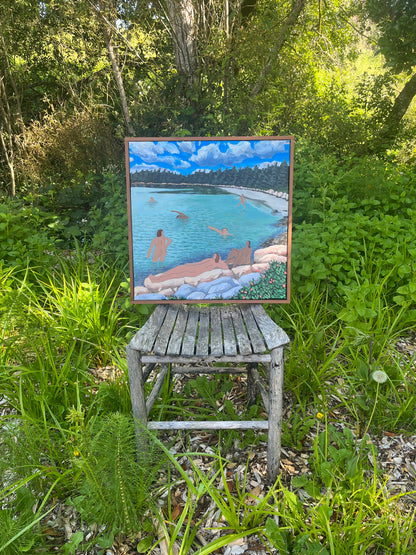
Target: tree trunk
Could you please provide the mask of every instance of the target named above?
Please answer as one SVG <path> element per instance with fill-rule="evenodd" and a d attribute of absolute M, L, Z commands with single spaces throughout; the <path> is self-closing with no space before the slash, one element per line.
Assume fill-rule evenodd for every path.
<path fill-rule="evenodd" d="M 173 37 L 176 67 L 179 74 L 185 77 L 190 85 L 194 84 L 196 79 L 197 61 L 197 52 L 196 41 L 197 37 L 196 26 L 195 12 L 192 0 L 167 0 L 167 6 L 170 25 Z"/>
<path fill-rule="evenodd" d="M 17 87 L 12 70 L 10 66 L 8 50 L 4 36 L 0 26 L 0 43 L 3 54 L 4 64 L 0 76 L 0 137 L 5 159 L 9 170 L 11 187 L 10 188 L 11 195 L 15 197 L 16 191 L 16 172 L 15 170 L 16 148 L 18 148 L 17 137 L 18 133 L 22 131 L 24 126 L 22 115 L 20 94 Z M 13 108 L 11 105 L 5 83 L 7 77 L 12 91 L 11 99 L 13 103 Z"/>
<path fill-rule="evenodd" d="M 295 25 L 300 15 L 306 6 L 307 0 L 293 0 L 291 11 L 283 22 L 281 27 L 265 63 L 261 71 L 258 79 L 252 89 L 251 96 L 253 99 L 263 90 L 267 76 L 274 62 L 290 35 L 291 30 Z"/>
<path fill-rule="evenodd" d="M 9 102 L 3 78 L 1 76 L 0 81 L 0 137 L 5 159 L 9 170 L 11 187 L 11 195 L 15 197 L 16 191 L 16 182 L 14 160 L 14 138 L 12 116 Z"/>
<path fill-rule="evenodd" d="M 403 117 L 407 111 L 413 99 L 416 95 L 416 72 L 407 82 L 399 94 L 396 98 L 391 110 L 381 130 L 377 140 L 377 145 L 386 144 L 390 144 L 396 135 Z"/>
<path fill-rule="evenodd" d="M 135 135 L 135 131 L 133 126 L 131 120 L 128 104 L 121 72 L 119 67 L 113 47 L 111 39 L 111 32 L 107 26 L 106 22 L 102 22 L 103 33 L 106 44 L 107 49 L 112 66 L 114 76 L 118 89 L 124 118 L 128 133 L 131 137 Z"/>

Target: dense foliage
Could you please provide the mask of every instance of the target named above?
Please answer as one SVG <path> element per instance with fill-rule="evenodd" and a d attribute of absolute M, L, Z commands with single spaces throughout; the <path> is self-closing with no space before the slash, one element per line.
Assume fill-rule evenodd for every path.
<path fill-rule="evenodd" d="M 148 552 L 163 532 L 170 550 L 193 553 L 197 534 L 206 524 L 199 510 L 210 499 L 224 534 L 197 552 L 206 555 L 246 536 L 259 537 L 268 550 L 284 554 L 415 553 L 415 523 L 410 494 L 386 494 L 386 476 L 380 473 L 374 439 L 381 434 L 415 434 L 416 388 L 414 360 L 398 352 L 394 345 L 416 327 L 416 246 L 415 113 L 415 6 L 413 1 L 295 0 L 237 0 L 132 2 L 121 0 L 3 0 L 0 4 L 0 412 L 0 551 L 6 553 L 100 553 L 126 538 L 140 552 Z M 261 438 L 252 431 L 221 436 L 207 475 L 198 465 L 200 454 L 177 455 L 151 435 L 138 463 L 136 456 L 125 347 L 153 307 L 129 304 L 126 192 L 122 142 L 124 135 L 160 136 L 271 135 L 295 134 L 295 161 L 291 274 L 292 298 L 290 305 L 265 305 L 269 313 L 292 337 L 285 364 L 285 391 L 291 402 L 283 427 L 283 446 L 307 457 L 312 473 L 281 478 L 260 498 L 249 492 L 245 479 L 231 492 L 228 471 L 242 460 L 224 461 L 231 449 L 255 448 Z M 261 417 L 261 406 L 240 409 L 226 397 L 240 383 L 235 377 L 196 377 L 178 394 L 167 382 L 152 410 L 158 415 L 211 418 L 219 403 L 225 408 L 217 416 L 228 420 Z M 91 538 L 79 530 L 70 537 L 59 537 L 48 518 L 68 509 L 96 531 Z M 245 184 L 256 170 L 226 171 L 211 176 L 221 182 Z M 284 298 L 285 267 L 272 265 L 266 278 Z M 178 482 L 186 491 L 180 513 L 172 503 Z M 265 189 L 279 178 L 276 167 L 263 172 Z M 263 282 L 250 287 L 251 298 L 263 299 Z M 145 181 L 146 173 L 132 177 Z"/>
<path fill-rule="evenodd" d="M 1 190 L 8 193 L 36 192 L 48 182 L 55 189 L 70 188 L 82 177 L 122 163 L 122 139 L 124 135 L 153 136 L 275 135 L 296 134 L 322 146 L 327 151 L 346 154 L 376 151 L 382 155 L 387 147 L 408 158 L 413 146 L 414 111 L 410 105 L 416 91 L 410 78 L 413 65 L 414 5 L 410 2 L 396 2 L 393 10 L 387 0 L 313 2 L 309 0 L 283 1 L 259 0 L 251 4 L 237 0 L 203 2 L 166 0 L 148 4 L 111 0 L 66 2 L 62 0 L 5 0 L 0 7 L 0 54 Z M 385 59 L 373 47 L 377 41 Z"/>

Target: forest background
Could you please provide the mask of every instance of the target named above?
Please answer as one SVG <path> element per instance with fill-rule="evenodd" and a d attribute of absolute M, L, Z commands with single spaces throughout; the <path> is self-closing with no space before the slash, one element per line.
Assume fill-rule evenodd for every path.
<path fill-rule="evenodd" d="M 292 335 L 285 383 L 292 396 L 292 410 L 287 415 L 284 443 L 305 451 L 313 469 L 311 482 L 278 485 L 280 494 L 291 500 L 280 516 L 283 527 L 279 531 L 268 517 L 281 505 L 271 504 L 255 521 L 243 520 L 230 525 L 237 535 L 253 531 L 283 553 L 339 553 L 378 546 L 390 553 L 414 553 L 414 514 L 405 507 L 402 513 L 380 494 L 376 462 L 369 478 L 367 453 L 358 442 L 368 434 L 414 434 L 416 406 L 414 362 L 397 356 L 397 339 L 412 336 L 416 321 L 416 187 L 415 183 L 416 3 L 410 0 L 105 0 L 2 0 L 0 7 L 0 305 L 1 312 L 0 427 L 2 435 L 0 547 L 19 553 L 56 541 L 41 532 L 44 514 L 70 502 L 85 519 L 104 523 L 104 532 L 87 541 L 83 534 L 56 540 L 63 553 L 74 553 L 79 545 L 111 546 L 115 537 L 154 538 L 143 523 L 144 486 L 133 477 L 129 416 L 130 410 L 124 347 L 148 314 L 151 306 L 131 306 L 128 297 L 128 242 L 123 137 L 295 135 L 292 268 L 292 303 L 286 307 L 269 305 L 266 310 Z M 192 544 L 184 515 L 166 531 Z M 300 507 L 290 494 L 307 486 L 310 509 Z M 343 491 L 340 503 L 350 509 L 334 513 L 334 484 Z M 338 417 L 351 432 L 341 441 L 334 426 Z M 101 368 L 113 368 L 112 380 L 96 379 Z M 123 464 L 131 491 L 116 470 Z M 201 481 L 215 500 L 214 482 Z M 341 417 L 327 404 L 334 394 Z M 114 437 L 119 438 L 123 449 L 113 452 Z M 303 440 L 315 430 L 309 450 Z M 399 534 L 408 551 L 399 551 Z M 108 473 L 113 455 L 114 475 Z"/>

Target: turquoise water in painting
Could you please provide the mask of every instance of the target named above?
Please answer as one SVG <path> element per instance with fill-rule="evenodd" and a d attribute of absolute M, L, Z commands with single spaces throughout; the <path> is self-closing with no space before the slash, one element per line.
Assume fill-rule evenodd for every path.
<path fill-rule="evenodd" d="M 249 239 L 253 251 L 260 247 L 265 240 L 286 231 L 286 226 L 275 226 L 285 215 L 281 213 L 273 213 L 272 209 L 262 202 L 254 200 L 246 199 L 245 207 L 238 206 L 239 196 L 213 187 L 176 188 L 144 187 L 131 187 L 132 243 L 133 251 L 134 285 L 141 285 L 146 275 L 159 273 L 183 263 L 199 261 L 204 258 L 212 257 L 217 251 L 224 261 L 232 248 L 243 248 Z M 150 244 L 158 229 L 163 229 L 163 234 L 172 241 L 167 250 L 167 254 L 164 262 L 152 262 L 151 258 L 146 257 Z M 220 229 L 226 227 L 232 236 L 223 237 L 206 226 L 211 226 Z M 179 219 L 172 210 L 177 210 L 187 215 L 189 219 Z M 155 202 L 149 201 L 152 196 Z"/>

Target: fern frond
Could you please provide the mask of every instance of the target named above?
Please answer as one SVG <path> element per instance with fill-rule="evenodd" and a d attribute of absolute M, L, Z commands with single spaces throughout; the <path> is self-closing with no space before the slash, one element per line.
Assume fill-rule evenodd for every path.
<path fill-rule="evenodd" d="M 95 421 L 88 444 L 88 453 L 81 464 L 85 478 L 81 490 L 82 496 L 76 500 L 77 507 L 86 519 L 113 526 L 126 533 L 133 533 L 153 503 L 152 496 L 156 481 L 162 468 L 166 468 L 167 460 L 158 447 L 150 441 L 147 444 L 146 453 L 140 453 L 140 463 L 137 457 L 135 432 L 132 418 L 119 413 L 114 413 Z"/>

